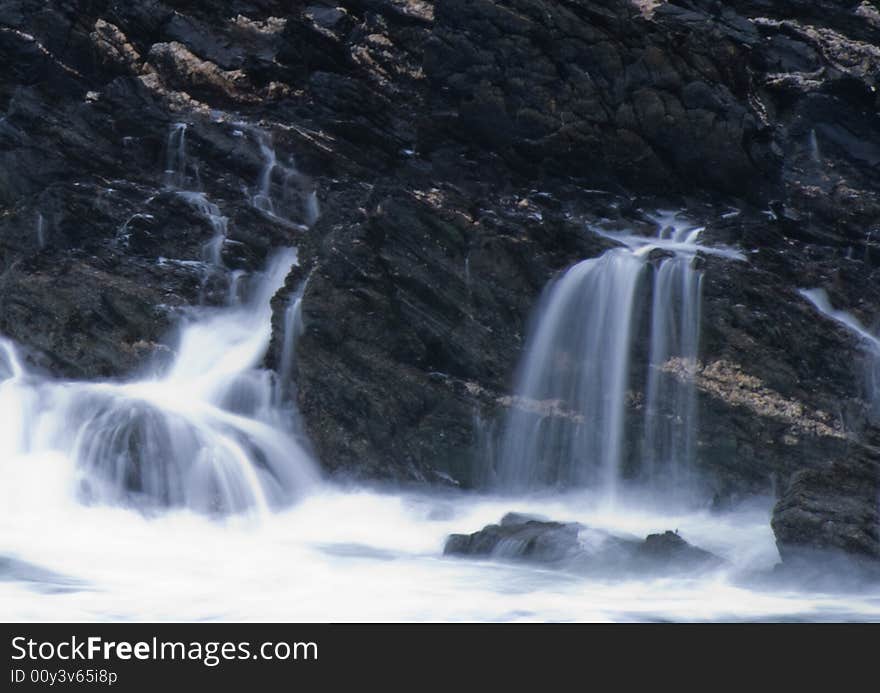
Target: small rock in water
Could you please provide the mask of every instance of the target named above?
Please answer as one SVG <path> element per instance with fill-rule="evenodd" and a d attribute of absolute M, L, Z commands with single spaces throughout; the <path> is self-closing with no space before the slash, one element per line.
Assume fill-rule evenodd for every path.
<path fill-rule="evenodd" d="M 677 533 L 668 530 L 663 533 L 650 534 L 639 547 L 637 554 L 639 558 L 659 566 L 674 566 L 682 568 L 713 565 L 721 564 L 721 559 L 713 554 L 690 544 Z"/>
<path fill-rule="evenodd" d="M 578 535 L 582 525 L 575 523 L 564 523 L 545 521 L 532 516 L 515 513 L 509 513 L 502 518 L 500 525 L 492 524 L 475 533 L 449 535 L 444 550 L 445 555 L 484 556 L 511 559 L 523 559 L 539 562 L 552 562 L 574 557 L 581 549 Z"/>
<path fill-rule="evenodd" d="M 453 534 L 448 537 L 444 550 L 445 555 L 524 560 L 537 563 L 562 563 L 566 567 L 588 572 L 609 571 L 628 573 L 655 570 L 660 572 L 683 571 L 716 567 L 723 563 L 722 559 L 707 551 L 691 545 L 675 532 L 669 531 L 649 535 L 644 541 L 618 536 L 573 522 L 569 523 L 554 522 L 538 516 L 516 513 L 507 513 L 498 524 L 491 524 L 472 534 Z"/>

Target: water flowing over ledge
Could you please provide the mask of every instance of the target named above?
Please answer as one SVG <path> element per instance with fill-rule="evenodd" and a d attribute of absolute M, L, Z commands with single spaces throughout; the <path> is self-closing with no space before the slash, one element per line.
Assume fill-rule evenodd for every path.
<path fill-rule="evenodd" d="M 14 342 L 0 338 L 0 460 L 9 476 L 37 473 L 46 457 L 63 459 L 69 494 L 84 503 L 132 506 L 145 511 L 179 506 L 207 514 L 248 512 L 262 516 L 297 499 L 318 484 L 319 472 L 304 446 L 290 399 L 278 375 L 260 367 L 272 336 L 272 300 L 297 262 L 296 248 L 283 248 L 272 253 L 264 270 L 249 276 L 226 269 L 222 250 L 227 241 L 228 219 L 200 188 L 199 165 L 187 154 L 186 123 L 172 124 L 168 137 L 165 184 L 209 221 L 214 233 L 203 249 L 203 286 L 210 272 L 229 277 L 228 303 L 219 307 L 202 306 L 187 308 L 179 325 L 170 363 L 156 358 L 144 376 L 120 382 L 64 382 L 27 368 Z M 255 206 L 275 210 L 275 191 L 286 200 L 298 199 L 309 224 L 318 217 L 314 191 L 290 190 L 290 178 L 301 179 L 294 167 L 286 167 L 277 187 L 271 185 L 276 157 L 268 135 L 254 128 L 254 136 L 267 163 L 258 178 Z M 285 320 L 279 375 L 290 378 L 301 293 L 296 292 Z"/>
<path fill-rule="evenodd" d="M 3 342 L 4 367 L 8 375 L 0 384 L 0 410 L 4 423 L 0 454 L 5 467 L 38 467 L 41 456 L 60 455 L 71 465 L 70 478 L 81 501 L 149 507 L 182 506 L 205 512 L 269 511 L 301 495 L 317 481 L 317 471 L 292 430 L 282 425 L 272 374 L 258 368 L 270 340 L 271 316 L 269 300 L 280 287 L 297 257 L 293 249 L 279 252 L 257 282 L 252 296 L 239 306 L 194 309 L 181 329 L 173 361 L 165 367 L 156 367 L 154 375 L 131 382 L 60 382 L 25 369 L 13 344 Z"/>
<path fill-rule="evenodd" d="M 646 401 L 639 429 L 643 437 L 641 461 L 635 475 L 662 493 L 672 489 L 686 497 L 693 463 L 697 416 L 693 374 L 698 358 L 700 327 L 702 271 L 695 266 L 699 252 L 733 260 L 745 259 L 735 249 L 698 244 L 702 228 L 669 211 L 652 216 L 657 228 L 653 236 L 610 232 L 597 228 L 593 231 L 621 245 L 571 268 L 549 288 L 536 311 L 535 326 L 526 345 L 517 380 L 516 399 L 544 403 L 547 407 L 513 407 L 505 422 L 498 463 L 498 484 L 503 488 L 523 491 L 546 485 L 563 487 L 584 486 L 602 490 L 608 502 L 614 502 L 624 473 L 626 419 L 635 339 L 644 321 L 642 309 L 646 287 L 649 295 Z M 671 360 L 688 365 L 689 377 L 672 377 L 664 367 Z"/>

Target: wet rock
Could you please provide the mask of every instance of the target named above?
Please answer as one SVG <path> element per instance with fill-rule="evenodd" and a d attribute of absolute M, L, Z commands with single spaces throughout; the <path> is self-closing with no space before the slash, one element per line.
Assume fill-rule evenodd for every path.
<path fill-rule="evenodd" d="M 639 545 L 636 553 L 637 559 L 650 566 L 684 569 L 690 567 L 698 568 L 722 564 L 721 560 L 713 554 L 690 544 L 675 532 L 668 530 L 662 533 L 648 535 L 644 542 Z"/>
<path fill-rule="evenodd" d="M 577 571 L 595 573 L 629 573 L 643 571 L 672 572 L 707 569 L 720 566 L 723 562 L 718 557 L 687 542 L 674 531 L 649 535 L 644 541 L 616 536 L 589 528 L 578 523 L 560 523 L 518 513 L 507 513 L 499 524 L 488 525 L 481 530 L 469 535 L 458 534 L 450 535 L 444 547 L 444 554 L 554 564 Z"/>
<path fill-rule="evenodd" d="M 823 555 L 844 554 L 862 561 L 876 562 L 880 557 L 880 472 L 876 459 L 859 459 L 855 454 L 848 459 L 824 464 L 818 468 L 795 471 L 774 510 L 772 523 L 780 553 L 784 562 L 821 562 Z"/>
<path fill-rule="evenodd" d="M 478 532 L 468 535 L 450 535 L 444 547 L 444 554 L 451 555 L 479 556 L 509 559 L 520 559 L 538 562 L 553 562 L 576 556 L 581 550 L 578 535 L 582 525 L 575 523 L 562 523 L 537 520 L 514 512 L 504 516 L 499 525 L 488 525 Z"/>

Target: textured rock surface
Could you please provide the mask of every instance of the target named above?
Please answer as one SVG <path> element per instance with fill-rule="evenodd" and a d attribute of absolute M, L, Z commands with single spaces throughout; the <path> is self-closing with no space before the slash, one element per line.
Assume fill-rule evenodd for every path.
<path fill-rule="evenodd" d="M 126 374 L 163 349 L 177 309 L 198 300 L 219 301 L 228 292 L 229 275 L 206 276 L 192 268 L 213 229 L 203 213 L 167 189 L 169 134 L 174 123 L 187 123 L 187 187 L 200 186 L 230 222 L 223 258 L 229 268 L 257 268 L 273 246 L 298 243 L 302 268 L 288 279 L 288 293 L 307 277 L 296 378 L 303 419 L 323 465 L 337 474 L 472 485 L 483 479 L 481 442 L 507 407 L 531 307 L 555 273 L 609 245 L 584 230 L 590 221 L 642 224 L 645 209 L 682 208 L 707 227 L 706 238 L 742 248 L 746 262 L 705 258 L 699 457 L 706 482 L 719 501 L 774 487 L 782 496 L 774 525 L 781 545 L 830 545 L 872 557 L 880 551 L 875 525 L 878 478 L 868 471 L 878 438 L 863 379 L 865 355 L 854 335 L 817 313 L 796 291 L 803 287 L 825 287 L 834 303 L 872 328 L 880 315 L 878 224 L 880 220 L 880 124 L 877 89 L 880 24 L 874 3 L 839 0 L 629 2 L 625 0 L 353 0 L 117 3 L 100 0 L 8 0 L 0 9 L 0 331 L 28 347 L 30 359 L 65 376 L 104 377 Z M 307 231 L 251 206 L 264 160 L 256 127 L 273 139 L 280 162 L 295 157 L 303 188 L 317 190 L 323 216 Z M 283 216 L 299 220 L 304 212 L 294 199 Z M 280 200 L 284 183 L 277 175 L 272 187 Z M 278 320 L 288 297 L 277 296 Z"/>

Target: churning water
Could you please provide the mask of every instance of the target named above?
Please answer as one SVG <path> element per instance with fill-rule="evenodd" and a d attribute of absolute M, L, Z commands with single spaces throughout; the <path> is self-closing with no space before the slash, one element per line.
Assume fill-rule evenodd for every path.
<path fill-rule="evenodd" d="M 4 483 L 4 492 L 18 498 L 0 520 L 4 552 L 23 562 L 16 579 L 0 583 L 0 612 L 14 620 L 405 620 L 577 620 L 584 621 L 788 619 L 821 620 L 861 619 L 880 620 L 880 597 L 875 593 L 831 594 L 764 585 L 758 574 L 777 561 L 766 505 L 726 515 L 654 513 L 632 507 L 609 512 L 584 495 L 523 499 L 512 505 L 510 499 L 321 488 L 288 509 L 271 515 L 259 523 L 238 515 L 219 521 L 186 511 L 171 511 L 153 518 L 112 506 L 84 507 L 73 502 L 63 486 L 65 461 L 57 458 L 26 470 L 39 494 L 20 495 L 26 479 L 16 479 L 15 492 Z M 444 558 L 440 553 L 448 533 L 475 530 L 514 508 L 640 537 L 663 528 L 678 528 L 683 537 L 729 560 L 727 565 L 712 572 L 687 576 L 593 577 L 521 563 Z"/>

